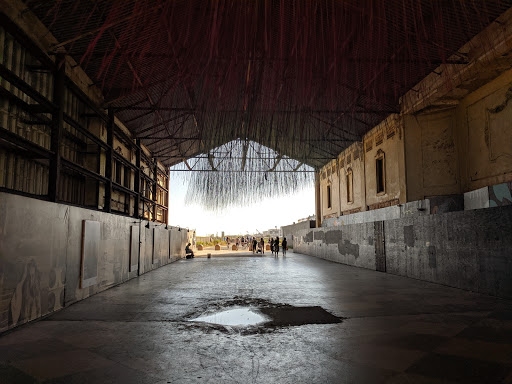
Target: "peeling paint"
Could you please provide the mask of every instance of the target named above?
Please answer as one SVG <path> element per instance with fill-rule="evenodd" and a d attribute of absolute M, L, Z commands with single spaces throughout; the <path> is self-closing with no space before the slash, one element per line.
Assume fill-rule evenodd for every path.
<path fill-rule="evenodd" d="M 342 241 L 342 230 L 330 230 L 332 231 L 327 231 L 325 234 L 325 242 L 328 244 L 337 244 Z"/>
<path fill-rule="evenodd" d="M 340 254 L 345 255 L 352 255 L 357 259 L 359 256 L 359 244 L 353 244 L 348 240 L 344 240 L 346 241 L 340 241 L 338 244 L 338 249 Z"/>

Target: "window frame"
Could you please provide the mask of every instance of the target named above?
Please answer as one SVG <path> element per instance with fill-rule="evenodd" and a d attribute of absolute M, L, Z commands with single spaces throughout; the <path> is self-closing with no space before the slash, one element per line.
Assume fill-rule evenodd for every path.
<path fill-rule="evenodd" d="M 347 204 L 353 204 L 354 202 L 353 183 L 353 172 L 351 168 L 348 168 L 346 174 L 346 186 L 347 200 Z"/>
<path fill-rule="evenodd" d="M 375 167 L 376 171 L 375 175 L 376 179 L 375 178 L 376 184 L 376 195 L 380 196 L 386 194 L 386 174 L 385 153 L 380 149 L 375 156 Z M 379 167 L 379 163 L 382 165 Z"/>

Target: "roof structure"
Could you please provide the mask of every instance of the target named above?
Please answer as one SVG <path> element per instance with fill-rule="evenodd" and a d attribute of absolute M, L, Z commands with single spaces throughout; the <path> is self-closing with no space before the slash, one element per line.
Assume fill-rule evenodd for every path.
<path fill-rule="evenodd" d="M 170 166 L 238 139 L 257 142 L 279 153 L 316 168 L 321 167 L 391 113 L 398 112 L 399 98 L 441 63 L 467 64 L 468 57 L 456 51 L 511 6 L 512 0 L 303 0 L 118 0 L 108 1 L 86 0 L 25 0 L 27 5 L 47 27 L 60 43 L 51 49 L 55 52 L 63 50 L 79 63 L 105 96 L 105 107 L 113 108 L 117 116 L 128 128 L 165 165 Z"/>

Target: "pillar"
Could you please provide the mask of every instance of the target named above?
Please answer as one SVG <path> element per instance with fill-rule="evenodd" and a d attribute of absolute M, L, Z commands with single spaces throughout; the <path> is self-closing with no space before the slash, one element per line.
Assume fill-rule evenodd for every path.
<path fill-rule="evenodd" d="M 320 176 L 320 172 L 319 170 L 315 170 L 315 206 L 316 226 L 317 228 L 321 227 L 322 222 L 321 213 L 322 215 L 321 208 L 321 203 Z"/>

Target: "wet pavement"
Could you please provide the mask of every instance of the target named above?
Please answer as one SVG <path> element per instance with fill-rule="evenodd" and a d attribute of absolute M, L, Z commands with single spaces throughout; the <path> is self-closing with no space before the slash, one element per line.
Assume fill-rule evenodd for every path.
<path fill-rule="evenodd" d="M 43 320 L 23 326 L 0 337 L 0 383 L 295 383 L 512 383 L 512 302 L 425 282 L 347 266 L 290 252 L 286 258 L 265 253 L 264 257 L 205 257 L 178 261 L 73 305 Z M 236 309 L 247 309 L 265 317 L 265 321 L 246 325 L 198 321 L 198 317 L 209 316 Z"/>

